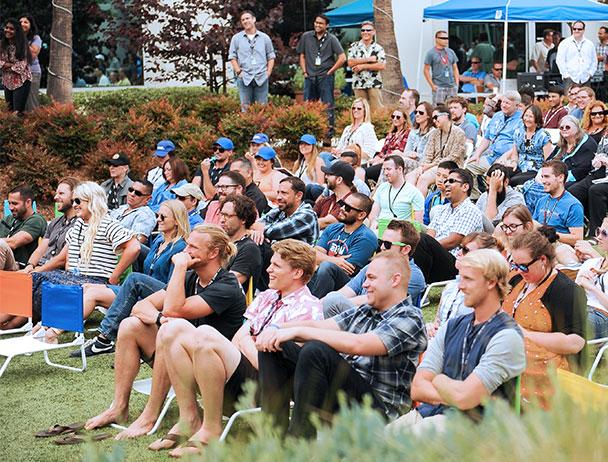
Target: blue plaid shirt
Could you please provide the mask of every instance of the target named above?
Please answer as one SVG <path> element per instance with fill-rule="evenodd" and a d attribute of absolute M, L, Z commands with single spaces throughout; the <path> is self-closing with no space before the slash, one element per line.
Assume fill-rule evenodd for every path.
<path fill-rule="evenodd" d="M 419 360 L 419 354 L 426 350 L 427 343 L 426 332 L 421 310 L 413 306 L 409 297 L 386 311 L 379 311 L 366 304 L 340 313 L 333 318 L 341 330 L 357 334 L 374 333 L 380 338 L 387 350 L 387 355 L 379 356 L 358 356 L 341 354 L 364 379 L 369 382 L 377 397 L 384 403 L 386 416 L 393 419 L 405 412 L 411 405 L 410 391 L 412 382 Z"/>
<path fill-rule="evenodd" d="M 485 154 L 490 165 L 500 156 L 511 149 L 514 143 L 514 133 L 516 129 L 525 130 L 523 124 L 521 111 L 517 110 L 514 114 L 506 118 L 504 112 L 500 111 L 494 115 L 488 125 L 484 134 L 484 138 L 490 141 L 490 145 L 484 154 Z"/>
<path fill-rule="evenodd" d="M 271 241 L 277 241 L 290 238 L 302 241 L 312 245 L 318 240 L 319 234 L 319 229 L 317 216 L 310 205 L 306 203 L 302 203 L 291 216 L 287 216 L 285 212 L 277 208 L 270 211 L 259 221 L 264 224 L 264 236 Z"/>

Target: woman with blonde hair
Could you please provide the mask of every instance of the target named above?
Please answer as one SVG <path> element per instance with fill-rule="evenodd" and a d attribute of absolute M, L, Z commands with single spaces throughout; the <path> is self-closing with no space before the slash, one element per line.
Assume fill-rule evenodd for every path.
<path fill-rule="evenodd" d="M 323 160 L 319 156 L 319 152 L 316 138 L 310 134 L 303 134 L 299 141 L 299 155 L 294 165 L 294 175 L 302 180 L 306 185 L 313 183 L 321 185 L 325 183 L 325 175 L 321 169 L 324 164 Z"/>
<path fill-rule="evenodd" d="M 159 234 L 153 240 L 149 249 L 142 245 L 142 249 L 148 252 L 143 262 L 143 269 L 142 273 L 167 284 L 173 269 L 172 256 L 184 250 L 186 246 L 186 240 L 190 232 L 188 213 L 184 204 L 178 200 L 169 200 L 162 203 L 157 214 L 157 221 Z M 118 285 L 94 284 L 84 284 L 83 289 L 83 301 L 84 317 L 87 318 L 96 306 L 108 307 L 113 303 L 122 287 Z M 133 277 L 131 273 L 127 278 Z"/>
<path fill-rule="evenodd" d="M 140 250 L 140 245 L 133 233 L 122 226 L 108 215 L 107 198 L 105 192 L 99 185 L 93 182 L 84 182 L 77 186 L 73 193 L 73 207 L 78 218 L 66 235 L 66 243 L 61 252 L 46 264 L 37 268 L 31 273 L 33 278 L 33 321 L 37 322 L 41 318 L 42 286 L 43 281 L 64 285 L 81 285 L 87 283 L 118 284 L 121 276 L 137 258 Z M 50 328 L 45 334 L 46 342 L 55 342 L 60 331 Z M 45 270 L 58 262 L 65 262 L 65 270 Z"/>
<path fill-rule="evenodd" d="M 336 147 L 332 149 L 332 155 L 337 156 L 349 145 L 355 143 L 360 145 L 362 149 L 361 161 L 365 162 L 375 154 L 378 141 L 374 128 L 371 122 L 371 114 L 369 104 L 365 99 L 358 98 L 353 101 L 350 114 L 351 124 L 346 126 Z"/>

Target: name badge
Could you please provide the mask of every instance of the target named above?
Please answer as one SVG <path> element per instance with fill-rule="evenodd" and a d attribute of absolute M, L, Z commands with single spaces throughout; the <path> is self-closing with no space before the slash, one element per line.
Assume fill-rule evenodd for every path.
<path fill-rule="evenodd" d="M 444 75 L 447 79 L 448 77 L 449 79 L 450 75 L 449 69 L 446 69 Z"/>
<path fill-rule="evenodd" d="M 320 66 L 321 64 L 321 60 L 320 56 L 317 56 L 315 60 L 315 66 Z"/>
<path fill-rule="evenodd" d="M 255 66 L 257 64 L 256 61 L 255 56 L 252 56 L 251 63 L 252 66 Z"/>

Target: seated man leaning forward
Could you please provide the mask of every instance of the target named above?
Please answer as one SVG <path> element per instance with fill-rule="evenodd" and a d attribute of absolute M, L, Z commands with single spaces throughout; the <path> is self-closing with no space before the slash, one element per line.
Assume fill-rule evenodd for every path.
<path fill-rule="evenodd" d="M 441 430 L 445 413 L 450 407 L 464 411 L 476 421 L 481 417 L 484 402 L 491 397 L 502 397 L 508 399 L 515 395 L 514 379 L 525 370 L 525 352 L 523 334 L 513 319 L 501 310 L 501 301 L 508 289 L 507 277 L 509 270 L 508 264 L 498 251 L 491 249 L 482 249 L 471 252 L 459 260 L 460 276 L 459 288 L 465 295 L 465 304 L 473 309 L 472 313 L 452 319 L 441 327 L 429 345 L 412 383 L 412 399 L 423 403 L 399 419 L 389 427 L 395 428 L 416 426 L 416 431 L 432 426 Z"/>
<path fill-rule="evenodd" d="M 184 318 L 196 326 L 208 325 L 216 329 L 227 338 L 232 338 L 242 324 L 242 317 L 246 307 L 244 294 L 236 276 L 223 267 L 236 252 L 235 246 L 221 228 L 200 224 L 188 237 L 186 250 L 172 256 L 174 269 L 166 289 L 161 282 L 157 291 L 135 304 L 130 317 L 123 320 L 119 327 L 116 345 L 115 368 L 115 394 L 110 408 L 86 422 L 85 429 L 99 428 L 115 422 L 125 422 L 128 418 L 128 406 L 131 389 L 140 367 L 140 358 L 153 366 L 153 377 L 151 394 L 141 415 L 125 430 L 117 435 L 116 440 L 144 435 L 154 426 L 170 387 L 164 350 L 156 351 L 156 337 L 163 318 Z"/>
<path fill-rule="evenodd" d="M 268 270 L 270 288 L 258 295 L 245 313 L 246 321 L 230 341 L 215 329 L 209 326 L 195 327 L 184 320 L 170 319 L 159 330 L 158 350 L 164 352 L 172 385 L 175 391 L 180 411 L 180 420 L 169 433 L 152 444 L 150 450 L 175 448 L 182 432 L 187 432 L 191 439 L 187 443 L 171 452 L 170 456 L 181 456 L 187 453 L 200 451 L 200 446 L 218 438 L 222 431 L 222 410 L 226 409 L 226 414 L 234 412 L 234 406 L 243 392 L 245 382 L 249 380 L 258 381 L 258 354 L 255 344 L 256 339 L 267 329 L 275 329 L 278 323 L 323 319 L 319 300 L 312 296 L 306 285 L 315 269 L 315 251 L 308 245 L 291 238 L 272 245 L 273 255 Z M 204 414 L 203 418 L 196 400 L 196 384 L 201 392 Z"/>
<path fill-rule="evenodd" d="M 390 419 L 394 419 L 410 406 L 410 386 L 421 352 L 425 350 L 427 343 L 421 311 L 413 306 L 406 294 L 410 273 L 407 260 L 399 254 L 384 252 L 375 257 L 369 266 L 365 286 L 368 292 L 368 304 L 344 312 L 333 318 L 321 321 L 282 323 L 275 329 L 267 329 L 257 339 L 261 401 L 262 410 L 271 415 L 281 431 L 293 436 L 314 437 L 316 431 L 310 420 L 311 412 L 319 411 L 324 418 L 338 411 L 338 392 L 342 391 L 350 400 L 361 402 L 366 395 L 371 397 L 373 407 Z M 289 418 L 290 400 L 293 396 L 294 405 L 291 420 Z"/>

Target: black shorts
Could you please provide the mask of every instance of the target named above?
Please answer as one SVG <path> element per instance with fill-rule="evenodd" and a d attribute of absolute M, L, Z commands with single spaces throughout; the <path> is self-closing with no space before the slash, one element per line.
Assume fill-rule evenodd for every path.
<path fill-rule="evenodd" d="M 224 415 L 230 415 L 235 412 L 235 406 L 241 396 L 244 392 L 244 387 L 245 383 L 251 380 L 257 384 L 258 378 L 258 371 L 251 363 L 244 354 L 241 353 L 241 359 L 236 369 L 225 385 L 224 392 L 224 400 L 223 411 Z M 256 402 L 258 401 L 256 391 Z"/>

